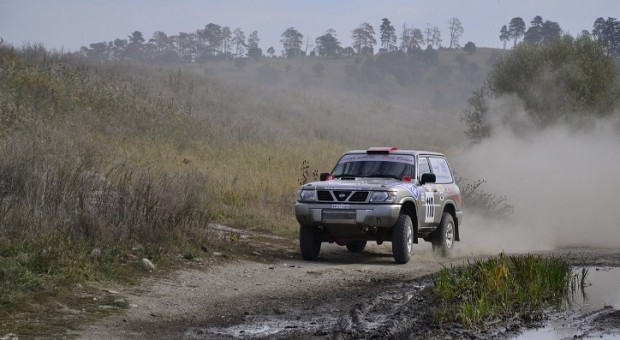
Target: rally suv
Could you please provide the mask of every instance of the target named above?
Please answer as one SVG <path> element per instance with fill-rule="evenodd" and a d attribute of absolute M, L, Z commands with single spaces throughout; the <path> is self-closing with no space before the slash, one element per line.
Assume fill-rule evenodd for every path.
<path fill-rule="evenodd" d="M 461 196 L 446 157 L 442 153 L 424 151 L 400 150 L 394 147 L 374 147 L 367 150 L 356 150 L 345 153 L 330 173 L 320 173 L 320 181 L 307 183 L 300 187 L 295 208 L 296 218 L 300 225 L 300 247 L 302 257 L 306 260 L 317 260 L 323 241 L 345 246 L 351 252 L 362 252 L 368 241 L 376 241 L 379 245 L 388 240 L 392 245 L 393 257 L 397 263 L 407 263 L 411 257 L 413 245 L 421 238 L 431 243 L 435 251 L 444 256 L 449 256 L 455 241 L 459 241 L 459 227 L 462 221 Z"/>

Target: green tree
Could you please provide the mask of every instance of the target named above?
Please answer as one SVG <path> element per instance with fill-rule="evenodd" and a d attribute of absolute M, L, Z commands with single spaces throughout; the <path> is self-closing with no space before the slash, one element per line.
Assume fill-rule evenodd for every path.
<path fill-rule="evenodd" d="M 222 53 L 229 55 L 231 46 L 232 40 L 232 32 L 229 26 L 223 26 L 221 30 L 222 42 L 221 49 Z"/>
<path fill-rule="evenodd" d="M 525 33 L 524 36 L 523 41 L 530 43 L 548 43 L 556 39 L 560 38 L 562 31 L 560 26 L 557 22 L 549 21 L 550 20 L 544 21 L 541 16 L 537 16 L 531 21 L 531 25 Z"/>
<path fill-rule="evenodd" d="M 604 48 L 599 42 L 591 40 L 586 35 L 576 38 L 566 35 L 545 44 L 520 44 L 510 53 L 496 62 L 482 91 L 474 96 L 488 96 L 498 98 L 507 95 L 517 96 L 523 102 L 525 111 L 533 125 L 539 128 L 544 128 L 560 121 L 582 123 L 584 119 L 607 116 L 613 112 L 620 96 L 620 90 L 615 72 L 615 66 L 612 58 L 606 55 Z M 473 98 L 474 104 L 470 103 L 470 109 L 464 113 L 466 123 L 468 123 L 468 137 L 475 142 L 477 137 L 484 138 L 479 132 L 488 128 L 491 133 L 487 117 L 493 112 L 481 111 L 482 106 L 475 104 L 481 102 L 480 98 Z"/>
<path fill-rule="evenodd" d="M 247 42 L 247 47 L 250 48 L 258 48 L 259 46 L 260 39 L 256 30 L 254 30 L 249 36 Z"/>
<path fill-rule="evenodd" d="M 396 39 L 395 28 L 391 24 L 388 18 L 383 18 L 382 23 L 379 29 L 380 33 L 380 38 L 382 46 L 386 51 L 391 51 L 396 44 Z"/>
<path fill-rule="evenodd" d="M 114 40 L 111 53 L 113 57 L 114 58 L 118 60 L 123 59 L 126 52 L 127 44 L 128 46 L 128 41 L 125 39 L 120 39 L 118 38 Z"/>
<path fill-rule="evenodd" d="M 233 31 L 232 44 L 235 48 L 234 49 L 235 53 L 235 57 L 239 58 L 243 57 L 243 56 L 245 52 L 246 42 L 245 41 L 246 39 L 244 31 L 240 28 L 237 28 Z"/>
<path fill-rule="evenodd" d="M 436 26 L 432 26 L 429 24 L 427 24 L 426 33 L 426 44 L 427 44 L 426 48 L 432 48 L 434 45 L 437 49 L 441 47 L 442 38 L 441 40 L 441 33 L 438 27 Z"/>
<path fill-rule="evenodd" d="M 471 54 L 475 53 L 475 52 L 477 48 L 475 44 L 472 42 L 470 41 L 466 43 L 463 49 L 465 52 L 471 55 Z"/>
<path fill-rule="evenodd" d="M 500 40 L 503 44 L 503 49 L 506 49 L 506 45 L 507 43 L 510 39 L 510 35 L 508 31 L 508 29 L 506 25 L 503 25 L 500 31 L 500 35 L 499 38 Z"/>
<path fill-rule="evenodd" d="M 248 49 L 247 54 L 248 57 L 253 60 L 257 60 L 261 58 L 262 56 L 262 50 L 258 46 L 260 39 L 258 36 L 258 32 L 256 30 L 252 32 L 248 38 L 247 45 Z"/>
<path fill-rule="evenodd" d="M 522 18 L 518 17 L 516 17 L 512 19 L 511 20 L 508 27 L 508 34 L 511 39 L 513 39 L 514 43 L 513 47 L 516 47 L 517 42 L 520 38 L 524 36 L 525 32 L 526 25 Z"/>
<path fill-rule="evenodd" d="M 538 43 L 543 41 L 543 26 L 544 22 L 542 16 L 535 16 L 531 22 L 530 21 L 530 26 L 525 33 L 524 37 L 524 41 L 531 43 Z"/>
<path fill-rule="evenodd" d="M 275 54 L 275 50 L 272 46 L 267 49 L 267 55 L 268 53 L 270 57 L 273 58 Z"/>
<path fill-rule="evenodd" d="M 342 48 L 338 40 L 332 33 L 328 31 L 323 35 L 319 37 L 315 40 L 317 52 L 319 56 L 336 58 L 342 54 Z"/>
<path fill-rule="evenodd" d="M 289 27 L 281 36 L 282 38 L 280 41 L 283 46 L 284 55 L 289 58 L 297 57 L 301 55 L 301 48 L 303 39 L 303 35 L 293 27 Z"/>
<path fill-rule="evenodd" d="M 620 55 L 620 22 L 615 18 L 610 17 L 606 20 L 601 17 L 596 19 L 592 33 L 593 36 L 605 46 L 608 54 L 613 54 Z"/>
<path fill-rule="evenodd" d="M 353 47 L 358 55 L 370 55 L 374 54 L 374 45 L 376 45 L 375 32 L 373 26 L 368 23 L 364 22 L 359 27 L 355 28 L 352 32 Z"/>
<path fill-rule="evenodd" d="M 410 53 L 414 51 L 414 50 L 418 50 L 422 49 L 424 42 L 424 38 L 423 34 L 421 30 L 417 28 L 409 28 L 403 25 L 403 30 L 401 34 L 401 50 L 406 53 Z"/>
<path fill-rule="evenodd" d="M 142 33 L 139 31 L 134 31 L 129 37 L 128 35 L 129 43 L 126 48 L 126 56 L 133 59 L 139 59 L 143 58 L 143 49 L 145 40 Z"/>
<path fill-rule="evenodd" d="M 448 21 L 448 25 L 450 36 L 450 40 L 449 47 L 450 49 L 455 48 L 459 48 L 460 46 L 459 42 L 460 38 L 464 32 L 464 29 L 461 22 L 458 18 L 453 18 Z"/>
<path fill-rule="evenodd" d="M 552 41 L 560 38 L 562 33 L 562 30 L 559 24 L 556 22 L 550 21 L 548 20 L 543 23 L 542 30 L 542 42 L 544 43 L 548 43 Z"/>
<path fill-rule="evenodd" d="M 488 109 L 486 89 L 484 87 L 474 91 L 468 101 L 469 106 L 463 113 L 462 119 L 468 127 L 465 133 L 467 138 L 474 144 L 478 143 L 484 139 L 489 137 L 491 130 L 488 121 Z"/>
<path fill-rule="evenodd" d="M 224 39 L 221 26 L 213 23 L 210 23 L 206 25 L 204 30 L 200 30 L 197 32 L 201 42 L 201 53 L 203 57 L 208 57 L 217 55 L 221 50 L 222 42 Z"/>

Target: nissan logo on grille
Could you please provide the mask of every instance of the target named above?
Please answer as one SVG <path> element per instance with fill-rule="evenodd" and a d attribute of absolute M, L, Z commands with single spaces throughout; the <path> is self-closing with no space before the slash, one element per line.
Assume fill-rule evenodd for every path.
<path fill-rule="evenodd" d="M 351 191 L 334 191 L 333 193 L 338 201 L 344 201 L 351 195 Z"/>

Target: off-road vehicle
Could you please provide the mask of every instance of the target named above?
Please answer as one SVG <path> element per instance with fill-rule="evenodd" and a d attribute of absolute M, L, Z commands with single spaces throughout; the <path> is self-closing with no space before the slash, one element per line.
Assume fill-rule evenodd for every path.
<path fill-rule="evenodd" d="M 296 217 L 300 225 L 300 247 L 302 257 L 307 260 L 317 260 L 323 241 L 345 246 L 351 252 L 362 252 L 368 241 L 375 241 L 380 244 L 387 240 L 392 243 L 393 257 L 397 263 L 407 263 L 411 257 L 413 245 L 421 238 L 432 243 L 433 249 L 444 256 L 449 256 L 455 241 L 459 241 L 459 227 L 462 221 L 461 196 L 446 157 L 441 153 L 425 151 L 399 150 L 395 147 L 374 147 L 367 150 L 357 150 L 346 152 L 330 173 L 320 173 L 320 181 L 303 184 L 298 192 L 298 201 L 295 206 Z"/>

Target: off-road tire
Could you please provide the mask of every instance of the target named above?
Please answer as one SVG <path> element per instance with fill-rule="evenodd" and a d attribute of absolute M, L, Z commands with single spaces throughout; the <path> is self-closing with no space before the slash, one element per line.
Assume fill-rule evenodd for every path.
<path fill-rule="evenodd" d="M 349 252 L 356 253 L 360 253 L 364 250 L 366 245 L 367 245 L 367 241 L 365 240 L 357 240 L 355 241 L 351 241 L 346 244 L 346 248 L 347 248 Z"/>
<path fill-rule="evenodd" d="M 455 240 L 455 224 L 452 216 L 450 213 L 444 212 L 440 223 L 436 230 L 431 234 L 431 239 L 433 251 L 443 257 L 449 257 L 453 248 Z"/>
<path fill-rule="evenodd" d="M 321 248 L 320 232 L 317 227 L 309 226 L 301 226 L 300 229 L 300 235 L 299 235 L 301 255 L 304 260 L 312 261 L 317 259 Z"/>
<path fill-rule="evenodd" d="M 411 257 L 413 252 L 413 234 L 414 230 L 411 218 L 405 214 L 401 214 L 393 227 L 392 236 L 392 252 L 396 263 L 401 264 L 407 263 Z"/>

